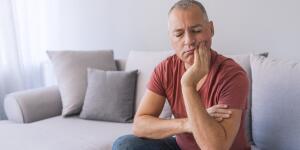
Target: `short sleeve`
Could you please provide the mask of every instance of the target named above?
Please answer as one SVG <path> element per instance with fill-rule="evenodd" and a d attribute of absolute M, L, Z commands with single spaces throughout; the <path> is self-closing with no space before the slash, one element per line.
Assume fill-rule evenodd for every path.
<path fill-rule="evenodd" d="M 219 104 L 225 104 L 229 105 L 229 108 L 242 109 L 247 109 L 247 102 L 249 91 L 249 81 L 247 76 L 245 72 L 241 71 L 239 71 L 233 74 L 225 79 L 224 78 L 223 86 L 222 84 L 221 89 L 219 97 Z"/>
<path fill-rule="evenodd" d="M 164 78 L 163 80 L 164 74 L 163 74 L 165 71 L 163 66 L 163 62 L 161 63 L 155 67 L 154 71 L 152 73 L 149 81 L 147 85 L 147 88 L 151 91 L 162 96 L 166 97 L 166 93 L 163 85 Z"/>

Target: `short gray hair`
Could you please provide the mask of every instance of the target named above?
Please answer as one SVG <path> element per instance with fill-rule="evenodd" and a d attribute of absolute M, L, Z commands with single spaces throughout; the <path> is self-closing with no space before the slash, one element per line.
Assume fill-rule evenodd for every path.
<path fill-rule="evenodd" d="M 194 0 L 180 0 L 174 4 L 169 11 L 168 15 L 169 14 L 170 14 L 173 10 L 178 8 L 181 9 L 185 10 L 193 6 L 197 6 L 202 12 L 205 19 L 207 19 L 207 21 L 209 20 L 208 17 L 205 7 L 198 1 Z"/>

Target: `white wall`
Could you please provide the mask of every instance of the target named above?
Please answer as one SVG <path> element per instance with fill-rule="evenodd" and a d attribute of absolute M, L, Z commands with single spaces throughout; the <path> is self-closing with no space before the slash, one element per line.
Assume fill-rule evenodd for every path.
<path fill-rule="evenodd" d="M 48 14 L 47 19 L 48 23 L 47 49 L 114 49 L 117 58 L 126 58 L 130 50 L 170 50 L 169 40 L 167 34 L 167 11 L 176 0 L 62 0 L 48 0 Z M 269 51 L 271 56 L 283 58 L 287 59 L 300 60 L 300 47 L 298 37 L 300 33 L 300 9 L 296 9 L 300 5 L 300 1 L 294 0 L 262 0 L 202 0 L 207 10 L 210 19 L 214 21 L 215 29 L 213 48 L 222 53 L 232 54 Z"/>

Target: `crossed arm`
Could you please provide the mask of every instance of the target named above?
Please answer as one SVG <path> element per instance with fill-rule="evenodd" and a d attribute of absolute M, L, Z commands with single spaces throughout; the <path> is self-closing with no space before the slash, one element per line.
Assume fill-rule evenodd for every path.
<path fill-rule="evenodd" d="M 199 100 L 191 101 L 191 103 L 187 103 L 188 107 L 187 108 L 188 118 L 174 119 L 170 119 L 172 120 L 158 118 L 161 111 L 165 102 L 165 98 L 161 96 L 150 91 L 147 91 L 141 103 L 134 119 L 133 132 L 135 136 L 154 139 L 159 139 L 175 135 L 181 133 L 191 133 L 195 136 L 196 141 L 201 149 L 207 149 L 205 148 L 216 149 L 229 149 L 239 128 L 241 117 L 241 110 L 231 109 L 225 109 L 224 105 L 219 105 L 210 109 L 206 110 L 201 104 L 193 104 Z M 199 98 L 197 94 L 192 94 L 191 100 Z M 199 114 L 201 115 L 188 115 L 191 114 Z M 227 115 L 231 114 L 230 117 Z M 193 107 L 197 105 L 200 106 Z"/>
<path fill-rule="evenodd" d="M 202 149 L 208 149 L 225 150 L 230 148 L 238 132 L 240 125 L 242 114 L 242 110 L 236 109 L 230 109 L 232 112 L 232 117 L 221 122 L 217 122 L 216 120 L 209 116 L 205 108 L 201 102 L 200 97 L 195 89 L 187 87 L 183 87 L 182 89 L 188 118 L 188 122 L 191 128 L 191 133 L 193 133 L 195 139 L 198 145 Z"/>

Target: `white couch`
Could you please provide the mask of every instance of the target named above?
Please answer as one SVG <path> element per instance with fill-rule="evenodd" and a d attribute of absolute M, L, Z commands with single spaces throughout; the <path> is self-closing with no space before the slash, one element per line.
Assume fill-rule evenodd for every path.
<path fill-rule="evenodd" d="M 131 123 L 114 123 L 110 122 L 85 120 L 81 119 L 77 116 L 65 118 L 60 116 L 62 107 L 59 91 L 56 86 L 42 88 L 11 93 L 5 98 L 5 110 L 9 120 L 0 122 L 0 149 L 11 150 L 102 150 L 106 150 L 111 149 L 113 141 L 118 137 L 122 135 L 131 133 Z M 265 112 L 261 108 L 261 100 L 257 101 L 251 97 L 259 98 L 256 93 L 251 93 L 255 96 L 250 95 L 249 108 L 249 113 L 246 121 L 248 133 L 253 145 L 252 149 L 281 149 L 285 147 L 289 149 L 296 149 L 300 147 L 299 142 L 295 142 L 295 139 L 287 140 L 283 139 L 288 137 L 283 133 L 281 133 L 282 136 L 273 137 L 269 135 L 270 131 L 274 131 L 280 127 L 290 128 L 284 123 L 280 124 L 274 119 L 263 118 Z M 157 52 L 140 52 L 136 51 L 130 53 L 127 62 L 120 60 L 116 61 L 120 70 L 126 70 L 139 69 L 139 73 L 137 89 L 137 106 L 146 87 L 146 84 L 152 71 L 156 64 L 172 53 L 167 51 Z M 251 77 L 250 55 L 236 55 L 231 57 L 235 60 L 245 69 L 252 80 L 257 81 Z M 299 118 L 300 110 L 292 108 L 293 105 L 300 104 L 300 101 L 294 102 L 287 107 L 282 106 L 283 111 L 291 109 L 296 110 L 295 114 L 288 114 Z M 161 117 L 170 118 L 170 110 L 166 104 Z M 300 136 L 300 129 L 295 131 L 288 133 L 292 137 Z M 267 129 L 264 120 L 269 122 Z M 293 126 L 300 125 L 298 120 Z M 49 84 L 54 81 L 50 80 L 46 80 Z M 264 92 L 273 93 L 267 89 L 267 88 Z M 256 112 L 251 112 L 251 108 L 253 107 Z M 271 107 L 265 110 L 273 110 Z M 271 106 L 276 107 L 276 103 Z M 276 121 L 276 125 L 271 123 Z M 299 65 L 295 67 L 300 69 Z M 293 83 L 299 83 L 298 81 Z M 280 102 L 278 105 L 282 105 Z"/>
<path fill-rule="evenodd" d="M 62 104 L 60 95 L 53 72 L 52 67 L 48 62 L 43 65 L 44 78 L 45 84 L 48 86 L 42 88 L 23 91 L 12 93 L 6 96 L 4 106 L 8 121 L 0 121 L 0 145 L 1 149 L 24 150 L 107 150 L 111 149 L 113 141 L 119 136 L 132 133 L 131 132 L 132 123 L 121 123 L 85 120 L 75 116 L 66 118 L 61 116 L 62 108 Z M 129 54 L 128 61 L 122 60 L 116 60 L 116 63 L 119 70 L 132 70 L 137 69 L 139 70 L 136 94 L 136 106 L 138 106 L 140 100 L 146 88 L 146 84 L 155 66 L 163 59 L 172 54 L 172 51 L 142 52 L 136 51 Z M 160 117 L 171 118 L 171 113 L 167 104 L 165 107 Z"/>

